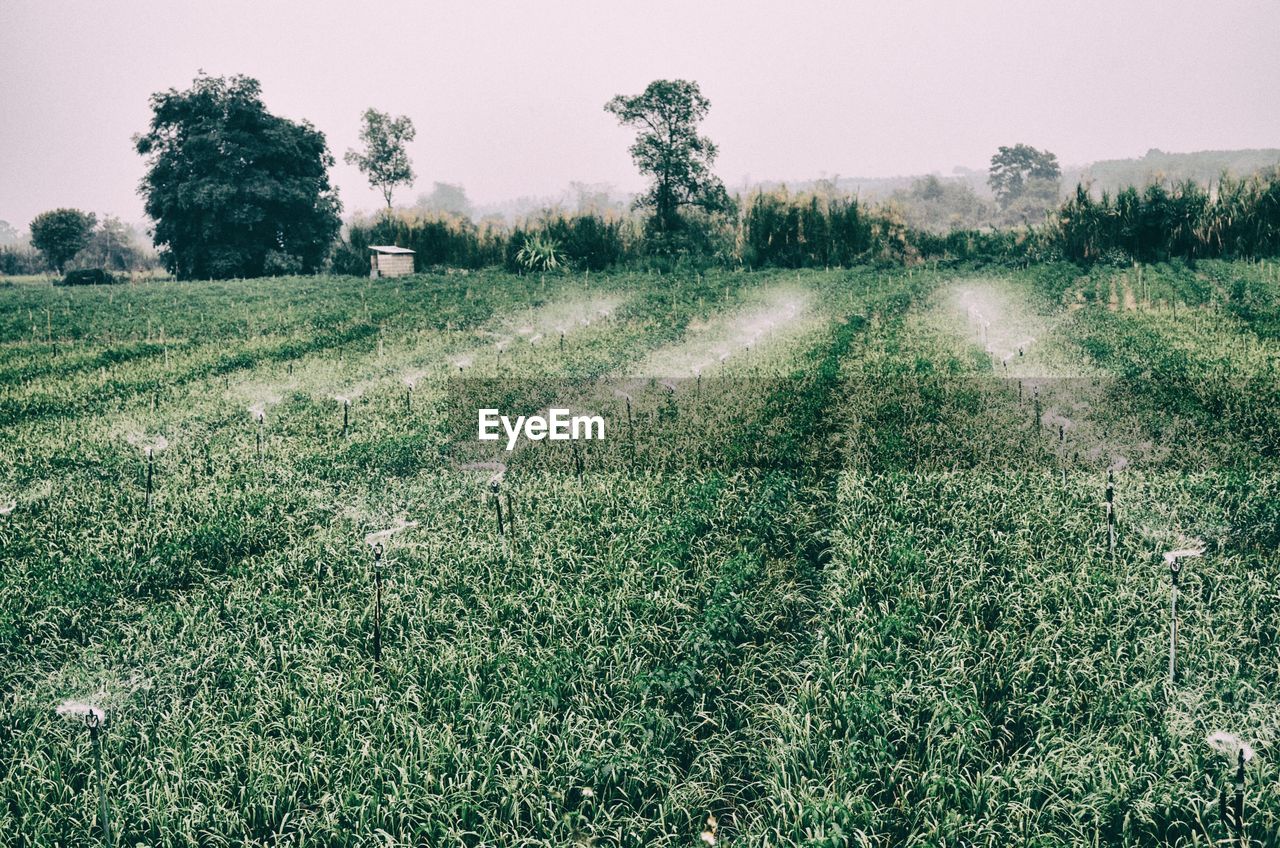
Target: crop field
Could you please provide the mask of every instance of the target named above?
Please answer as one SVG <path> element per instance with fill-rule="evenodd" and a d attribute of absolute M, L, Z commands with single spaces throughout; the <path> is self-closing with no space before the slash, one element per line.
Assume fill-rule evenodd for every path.
<path fill-rule="evenodd" d="M 55 289 L 34 279 L 0 288 L 0 844 L 77 846 L 116 845 L 599 845 L 1009 846 L 1280 844 L 1280 288 L 1274 264 L 1208 262 L 1126 268 L 935 269 L 511 275 L 488 270 L 377 280 L 339 276 Z M 536 411 L 555 403 L 606 415 L 604 441 L 480 451 L 474 439 L 478 405 Z M 1244 751 L 1243 823 L 1233 817 L 1240 752 Z"/>

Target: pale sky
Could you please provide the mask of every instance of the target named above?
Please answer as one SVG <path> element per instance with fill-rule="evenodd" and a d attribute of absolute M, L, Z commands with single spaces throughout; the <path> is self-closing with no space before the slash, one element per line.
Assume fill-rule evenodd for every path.
<path fill-rule="evenodd" d="M 241 73 L 260 79 L 269 109 L 290 119 L 308 119 L 325 134 L 338 163 L 332 173 L 346 212 L 379 207 L 380 199 L 341 155 L 357 142 L 360 113 L 369 106 L 412 117 L 419 133 L 410 150 L 419 183 L 397 199 L 408 203 L 435 180 L 462 183 L 475 203 L 561 193 L 571 180 L 612 184 L 619 193 L 643 186 L 626 153 L 632 135 L 601 108 L 612 95 L 638 93 L 654 78 L 695 79 L 713 105 L 703 130 L 721 146 L 717 172 L 730 186 L 752 180 L 801 180 L 826 175 L 875 177 L 985 166 L 997 145 L 1024 142 L 1055 151 L 1064 165 L 1164 151 L 1280 146 L 1280 3 L 1275 0 L 1048 2 L 1036 0 L 880 0 L 876 2 L 515 2 L 333 2 L 129 0 L 0 0 L 0 217 L 22 229 L 40 211 L 65 205 L 142 220 L 136 188 L 144 168 L 129 139 L 148 124 L 151 92 L 188 85 L 199 70 L 218 75 Z"/>

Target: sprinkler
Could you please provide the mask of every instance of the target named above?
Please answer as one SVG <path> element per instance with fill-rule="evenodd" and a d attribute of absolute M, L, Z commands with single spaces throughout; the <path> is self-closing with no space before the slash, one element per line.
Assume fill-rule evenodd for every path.
<path fill-rule="evenodd" d="M 413 404 L 413 387 L 410 383 L 406 388 L 405 400 L 406 412 L 412 412 Z"/>
<path fill-rule="evenodd" d="M 1114 490 L 1114 480 L 1112 470 L 1108 469 L 1107 475 L 1106 494 L 1106 513 L 1108 540 L 1108 552 L 1114 554 L 1116 540 L 1115 517 Z"/>
<path fill-rule="evenodd" d="M 256 437 L 257 459 L 261 462 L 263 451 L 263 431 L 265 424 L 265 414 L 261 412 L 258 415 L 258 428 L 256 432 Z"/>
<path fill-rule="evenodd" d="M 102 758 L 101 745 L 101 734 L 105 721 L 105 716 L 99 711 L 90 707 L 85 716 L 85 723 L 89 733 L 94 757 L 99 799 L 99 818 L 104 844 L 110 848 L 114 845 L 113 836 L 109 820 L 109 812 Z"/>
<path fill-rule="evenodd" d="M 1253 748 L 1231 733 L 1215 732 L 1208 737 L 1208 744 L 1220 753 L 1235 761 L 1236 766 L 1233 783 L 1233 793 L 1229 799 L 1226 785 L 1220 789 L 1219 800 L 1219 814 L 1224 824 L 1229 830 L 1234 838 L 1231 842 L 1236 843 L 1242 848 L 1247 848 L 1250 844 L 1247 833 L 1245 811 L 1245 783 L 1246 779 L 1245 766 L 1254 756 Z"/>
<path fill-rule="evenodd" d="M 152 447 L 147 447 L 147 466 L 146 487 L 145 504 L 147 509 L 150 510 L 152 502 L 154 464 L 154 452 Z"/>
<path fill-rule="evenodd" d="M 1169 681 L 1171 685 L 1176 684 L 1176 660 L 1178 627 L 1177 610 L 1177 602 L 1179 590 L 1179 576 L 1181 565 L 1177 559 L 1173 559 L 1169 563 L 1171 580 L 1170 633 L 1169 660 Z"/>
<path fill-rule="evenodd" d="M 1180 586 L 1179 582 L 1183 559 L 1202 556 L 1205 547 L 1201 546 L 1186 548 L 1166 552 L 1163 556 L 1164 560 L 1170 571 L 1171 581 L 1171 614 L 1169 660 L 1169 680 L 1171 685 L 1176 683 L 1176 662 L 1178 629 L 1177 604 Z"/>
<path fill-rule="evenodd" d="M 382 578 L 381 563 L 384 549 L 381 543 L 377 543 L 373 546 L 374 566 L 374 591 L 375 599 L 373 648 L 375 664 L 380 663 L 381 659 L 382 636 L 381 631 L 381 608 Z"/>
<path fill-rule="evenodd" d="M 491 480 L 489 484 L 495 507 L 497 526 L 498 532 L 500 536 L 505 535 L 502 507 L 499 489 L 499 484 L 497 480 Z"/>
<path fill-rule="evenodd" d="M 343 398 L 343 415 L 342 436 L 347 437 L 349 433 L 349 414 L 350 400 Z"/>

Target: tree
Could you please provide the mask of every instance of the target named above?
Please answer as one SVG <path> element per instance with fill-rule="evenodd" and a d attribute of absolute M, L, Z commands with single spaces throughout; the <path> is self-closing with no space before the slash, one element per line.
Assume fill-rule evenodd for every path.
<path fill-rule="evenodd" d="M 432 213 L 440 213 L 464 217 L 470 217 L 472 210 L 472 205 L 462 185 L 439 182 L 435 182 L 432 192 L 420 195 L 415 206 L 425 212 Z"/>
<path fill-rule="evenodd" d="M 88 268 L 99 268 L 115 271 L 128 271 L 143 267 L 146 263 L 146 257 L 139 245 L 132 227 L 122 222 L 119 218 L 107 215 L 92 233 L 86 246 L 77 257 L 77 265 Z"/>
<path fill-rule="evenodd" d="M 73 209 L 62 208 L 39 214 L 30 224 L 32 245 L 39 250 L 49 264 L 60 274 L 67 263 L 88 244 L 96 219 L 95 214 Z"/>
<path fill-rule="evenodd" d="M 1001 146 L 991 160 L 988 183 L 1002 208 L 1008 209 L 1016 200 L 1027 195 L 1046 195 L 1051 185 L 1052 198 L 1056 200 L 1061 171 L 1055 154 L 1023 144 L 1018 144 L 1012 147 Z"/>
<path fill-rule="evenodd" d="M 406 149 L 406 144 L 414 140 L 417 132 L 408 116 L 394 117 L 371 108 L 363 114 L 363 125 L 360 135 L 365 151 L 348 150 L 344 158 L 347 163 L 355 165 L 366 175 L 372 187 L 376 188 L 383 194 L 389 212 L 392 207 L 393 194 L 396 187 L 401 185 L 411 187 L 415 177 Z"/>
<path fill-rule="evenodd" d="M 649 84 L 643 93 L 635 96 L 616 96 L 605 105 L 605 110 L 616 116 L 621 124 L 635 128 L 639 131 L 630 152 L 640 172 L 653 178 L 652 187 L 635 200 L 637 207 L 648 207 L 654 211 L 652 223 L 658 233 L 669 233 L 682 228 L 681 208 L 694 207 L 711 212 L 729 208 L 729 199 L 723 183 L 710 171 L 719 150 L 711 140 L 698 134 L 698 125 L 708 112 L 710 103 L 701 93 L 696 83 L 682 80 L 658 80 Z"/>
<path fill-rule="evenodd" d="M 16 245 L 20 240 L 20 235 L 16 228 L 11 225 L 8 221 L 0 220 L 0 247 Z"/>
<path fill-rule="evenodd" d="M 212 77 L 201 74 L 185 92 L 171 89 L 151 97 L 153 114 L 148 133 L 134 137 L 136 152 L 148 158 L 148 171 L 140 186 L 149 216 L 155 220 L 154 240 L 168 269 L 181 279 L 253 277 L 283 269 L 312 273 L 320 268 L 340 227 L 340 203 L 329 182 L 328 169 L 334 162 L 323 135 L 307 122 L 298 123 L 270 114 L 262 101 L 260 83 L 246 76 Z"/>

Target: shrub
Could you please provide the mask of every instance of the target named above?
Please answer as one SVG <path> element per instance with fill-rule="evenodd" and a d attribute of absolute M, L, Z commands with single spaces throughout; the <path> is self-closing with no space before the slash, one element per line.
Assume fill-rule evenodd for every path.
<path fill-rule="evenodd" d="M 103 269 L 79 269 L 70 271 L 59 281 L 55 281 L 55 285 L 67 286 L 90 285 L 110 285 L 120 283 L 124 280 Z"/>

